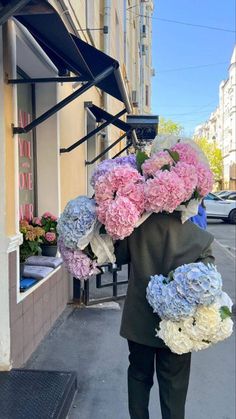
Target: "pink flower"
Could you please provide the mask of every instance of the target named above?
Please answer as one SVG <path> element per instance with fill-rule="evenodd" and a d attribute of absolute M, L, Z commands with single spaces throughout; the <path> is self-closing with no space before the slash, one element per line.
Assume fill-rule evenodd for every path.
<path fill-rule="evenodd" d="M 128 165 L 122 166 L 117 166 L 104 175 L 98 178 L 95 187 L 95 199 L 98 204 L 105 201 L 114 199 L 115 195 L 119 188 L 131 182 L 136 182 L 142 180 L 142 177 L 137 170 Z"/>
<path fill-rule="evenodd" d="M 108 201 L 112 200 L 114 195 L 114 191 L 111 187 L 111 186 L 107 184 L 106 180 L 106 176 L 100 176 L 97 181 L 95 185 L 95 199 L 98 205 L 106 201 Z"/>
<path fill-rule="evenodd" d="M 154 179 L 147 179 L 145 187 L 145 207 L 146 211 L 159 212 L 165 211 L 170 213 L 174 211 L 180 203 L 184 201 L 185 195 L 185 188 L 184 183 L 181 179 L 176 173 L 165 170 L 166 171 L 158 171 Z"/>
<path fill-rule="evenodd" d="M 99 272 L 98 270 L 96 261 L 88 257 L 83 251 L 79 250 L 74 250 L 67 248 L 64 244 L 62 240 L 59 240 L 59 248 L 63 259 L 69 272 L 75 277 L 79 279 L 86 279 L 93 275 L 97 274 Z"/>
<path fill-rule="evenodd" d="M 49 212 L 45 212 L 42 216 L 42 218 L 48 218 L 52 220 L 52 221 L 56 221 L 57 219 L 58 218 Z"/>
<path fill-rule="evenodd" d="M 175 166 L 171 168 L 171 172 L 176 173 L 184 183 L 185 196 L 183 200 L 184 201 L 186 201 L 190 199 L 193 193 L 196 188 L 198 181 L 198 177 L 197 175 L 195 166 L 179 161 Z"/>
<path fill-rule="evenodd" d="M 170 150 L 178 152 L 180 159 L 181 162 L 184 162 L 192 165 L 196 165 L 198 163 L 199 159 L 198 155 L 194 148 L 189 144 L 187 143 L 180 142 L 172 146 Z"/>
<path fill-rule="evenodd" d="M 112 201 L 107 210 L 106 215 L 105 226 L 107 233 L 111 235 L 112 238 L 117 239 L 123 239 L 128 236 L 133 232 L 135 225 L 139 218 L 139 212 L 133 203 L 129 199 L 125 197 L 119 196 L 113 201 Z"/>
<path fill-rule="evenodd" d="M 100 203 L 96 210 L 97 216 L 99 221 L 103 224 L 105 224 L 106 219 L 106 215 L 109 205 L 111 201 L 106 200 L 106 201 Z"/>
<path fill-rule="evenodd" d="M 197 190 L 202 197 L 206 196 L 212 189 L 214 181 L 213 174 L 209 168 L 203 163 L 198 163 L 196 167 L 197 175 L 198 177 Z"/>
<path fill-rule="evenodd" d="M 32 224 L 35 225 L 42 226 L 41 219 L 40 217 L 34 217 L 32 221 Z"/>
<path fill-rule="evenodd" d="M 168 165 L 173 166 L 174 162 L 170 155 L 167 151 L 161 151 L 154 154 L 148 159 L 143 163 L 142 168 L 143 174 L 146 176 L 154 176 L 156 172 L 162 168 L 163 166 Z"/>
<path fill-rule="evenodd" d="M 54 242 L 56 239 L 56 234 L 53 232 L 47 232 L 45 235 L 45 239 L 50 243 Z"/>
<path fill-rule="evenodd" d="M 145 205 L 144 190 L 144 185 L 143 181 L 138 183 L 128 183 L 120 187 L 117 193 L 117 197 L 125 197 L 127 198 L 134 204 L 140 215 L 144 212 Z"/>

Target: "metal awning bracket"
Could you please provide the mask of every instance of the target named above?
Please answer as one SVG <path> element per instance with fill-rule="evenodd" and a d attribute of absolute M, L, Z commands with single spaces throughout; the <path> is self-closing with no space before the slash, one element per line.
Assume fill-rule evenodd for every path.
<path fill-rule="evenodd" d="M 96 77 L 92 80 L 86 83 L 81 87 L 66 98 L 61 101 L 47 111 L 43 114 L 31 122 L 31 123 L 24 127 L 14 127 L 13 130 L 13 134 L 19 134 L 26 133 L 30 131 L 53 115 L 72 101 L 80 96 L 92 87 L 107 77 L 114 71 L 114 67 L 110 66 Z"/>
<path fill-rule="evenodd" d="M 80 145 L 99 132 L 107 126 L 112 123 L 125 113 L 127 112 L 126 109 L 124 109 L 114 116 L 110 116 L 112 117 L 110 118 L 102 124 L 82 138 L 67 148 L 62 148 L 60 149 L 60 153 L 66 153 L 71 151 L 76 148 Z"/>
<path fill-rule="evenodd" d="M 122 135 L 114 142 L 104 150 L 103 151 L 103 152 L 96 156 L 93 160 L 89 161 L 85 161 L 85 164 L 88 165 L 95 163 L 96 161 L 104 155 L 117 144 L 124 138 L 128 135 L 129 132 L 126 132 Z"/>
<path fill-rule="evenodd" d="M 26 84 L 45 83 L 49 83 L 54 82 L 58 83 L 71 82 L 88 82 L 89 80 L 82 76 L 76 76 L 74 77 L 58 77 L 38 78 L 32 78 L 12 79 L 8 79 L 7 82 L 9 84 Z"/>

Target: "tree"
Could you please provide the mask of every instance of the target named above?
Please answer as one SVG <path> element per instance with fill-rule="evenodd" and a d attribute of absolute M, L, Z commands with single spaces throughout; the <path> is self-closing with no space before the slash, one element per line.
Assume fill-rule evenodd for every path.
<path fill-rule="evenodd" d="M 214 180 L 220 184 L 222 182 L 223 178 L 223 158 L 221 150 L 216 144 L 215 141 L 209 141 L 205 138 L 201 138 L 197 138 L 193 140 L 199 145 L 199 146 L 203 151 L 207 157 L 209 161 L 210 167 L 214 175 Z"/>
<path fill-rule="evenodd" d="M 158 134 L 161 135 L 180 135 L 183 129 L 183 127 L 179 124 L 169 119 L 168 120 L 163 117 L 160 117 L 159 121 L 158 130 Z"/>

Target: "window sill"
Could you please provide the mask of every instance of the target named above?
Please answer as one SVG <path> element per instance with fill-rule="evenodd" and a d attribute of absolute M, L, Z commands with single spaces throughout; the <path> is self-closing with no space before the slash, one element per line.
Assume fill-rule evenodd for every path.
<path fill-rule="evenodd" d="M 31 294 L 35 291 L 50 278 L 57 272 L 61 269 L 63 265 L 60 265 L 51 272 L 47 276 L 40 280 L 38 280 L 36 284 L 35 284 L 26 291 L 22 292 L 18 288 L 18 294 L 17 303 L 21 302 L 22 301 Z"/>

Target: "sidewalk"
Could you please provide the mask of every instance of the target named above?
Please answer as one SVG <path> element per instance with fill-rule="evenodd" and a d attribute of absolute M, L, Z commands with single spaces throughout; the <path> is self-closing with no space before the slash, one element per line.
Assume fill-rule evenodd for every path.
<path fill-rule="evenodd" d="M 78 379 L 78 392 L 70 410 L 69 419 L 128 419 L 126 378 L 127 360 L 128 353 L 126 341 L 119 337 L 119 329 L 121 314 L 121 308 L 116 302 L 94 308 L 82 308 L 69 306 L 62 315 L 51 332 L 44 340 L 28 362 L 26 368 L 35 369 L 76 371 Z M 235 340 L 234 336 L 224 342 L 211 348 L 194 354 L 192 360 L 192 370 L 186 410 L 186 419 L 235 419 Z M 214 244 L 214 252 L 217 259 L 217 265 L 224 279 L 224 288 L 235 301 L 235 292 L 234 263 L 232 258 L 220 248 L 218 244 Z M 151 395 L 150 412 L 150 419 L 161 418 L 158 397 L 158 390 L 156 382 Z"/>

